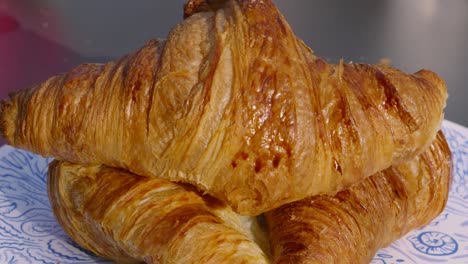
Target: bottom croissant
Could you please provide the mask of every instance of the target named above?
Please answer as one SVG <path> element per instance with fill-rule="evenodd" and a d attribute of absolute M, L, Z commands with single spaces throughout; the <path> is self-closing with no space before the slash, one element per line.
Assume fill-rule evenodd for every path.
<path fill-rule="evenodd" d="M 427 150 L 412 161 L 387 169 L 348 189 L 331 196 L 318 196 L 285 205 L 264 215 L 269 235 L 264 234 L 254 218 L 240 217 L 228 207 L 212 198 L 199 194 L 193 187 L 157 179 L 150 179 L 119 170 L 102 166 L 86 167 L 70 163 L 54 161 L 50 165 L 48 183 L 49 198 L 57 219 L 69 236 L 79 244 L 100 256 L 124 263 L 233 263 L 365 263 L 370 261 L 379 248 L 386 246 L 412 229 L 425 225 L 440 213 L 446 204 L 451 173 L 451 154 L 443 135 L 440 131 L 437 138 Z"/>
<path fill-rule="evenodd" d="M 369 263 L 380 248 L 387 246 L 413 229 L 426 225 L 440 213 L 446 205 L 451 177 L 451 153 L 443 134 L 439 132 L 436 139 L 426 151 L 411 161 L 378 173 L 358 184 L 333 196 L 318 196 L 285 205 L 266 214 L 267 225 L 269 229 L 272 252 L 275 263 Z"/>
<path fill-rule="evenodd" d="M 103 166 L 86 167 L 70 163 L 54 161 L 49 167 L 48 190 L 52 208 L 57 219 L 67 234 L 81 246 L 100 256 L 111 259 L 119 263 L 190 263 L 268 263 L 268 259 L 254 241 L 252 233 L 244 232 L 242 219 L 227 206 L 210 197 L 201 195 L 192 187 L 163 180 L 142 177 L 119 170 Z"/>

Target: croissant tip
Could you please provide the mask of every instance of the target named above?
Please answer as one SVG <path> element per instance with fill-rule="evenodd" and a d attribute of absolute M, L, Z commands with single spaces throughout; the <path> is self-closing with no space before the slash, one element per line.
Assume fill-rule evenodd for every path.
<path fill-rule="evenodd" d="M 433 71 L 426 69 L 422 69 L 413 74 L 415 75 L 414 76 L 424 79 L 432 83 L 445 86 L 445 82 L 444 81 L 438 74 Z"/>
<path fill-rule="evenodd" d="M 219 9 L 223 7 L 227 1 L 228 0 L 189 0 L 188 2 L 184 4 L 184 16 L 183 14 L 184 19 L 185 19 L 197 13 L 201 12 L 210 11 L 214 11 Z"/>
<path fill-rule="evenodd" d="M 7 119 L 5 116 L 6 109 L 8 108 L 8 105 L 10 105 L 10 102 L 6 100 L 1 100 L 0 103 L 0 136 L 5 139 L 7 139 L 6 130 L 7 132 Z"/>
<path fill-rule="evenodd" d="M 17 104 L 16 98 L 20 92 L 16 92 L 9 94 L 10 99 L 0 100 L 0 135 L 7 143 L 11 145 L 15 145 L 14 139 L 15 131 L 15 127 L 14 123 L 17 118 L 17 106 L 14 104 Z"/>

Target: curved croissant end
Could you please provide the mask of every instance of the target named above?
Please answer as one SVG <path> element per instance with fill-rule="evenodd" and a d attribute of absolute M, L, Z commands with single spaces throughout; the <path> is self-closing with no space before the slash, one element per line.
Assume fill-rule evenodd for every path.
<path fill-rule="evenodd" d="M 451 154 L 442 132 L 439 132 L 437 138 L 427 150 L 413 160 L 378 173 L 359 184 L 341 192 L 334 196 L 323 195 L 309 198 L 283 206 L 266 214 L 274 263 L 369 263 L 380 248 L 385 247 L 411 230 L 427 224 L 443 210 L 447 201 L 451 176 Z"/>
<path fill-rule="evenodd" d="M 254 1 L 206 1 L 189 1 L 185 10 L 186 18 L 172 30 L 166 41 L 152 41 L 138 51 L 106 65 L 81 65 L 69 72 L 52 78 L 34 88 L 13 95 L 10 100 L 2 103 L 0 123 L 2 133 L 11 145 L 49 156 L 84 164 L 101 164 L 128 169 L 134 173 L 189 183 L 226 202 L 241 214 L 256 215 L 295 200 L 321 193 L 334 193 L 379 171 L 415 157 L 434 139 L 442 121 L 447 94 L 444 82 L 432 72 L 424 70 L 412 75 L 381 65 L 347 64 L 331 65 L 315 55 L 293 32 L 283 17 L 270 0 Z"/>
<path fill-rule="evenodd" d="M 162 180 L 146 178 L 103 166 L 93 166 L 89 167 L 63 162 L 55 161 L 51 163 L 48 178 L 48 189 L 51 205 L 57 219 L 68 235 L 81 246 L 101 256 L 123 263 L 194 263 L 268 263 L 268 259 L 257 245 L 250 239 L 254 236 L 242 228 L 240 218 L 228 207 L 214 199 L 200 195 L 191 187 Z"/>

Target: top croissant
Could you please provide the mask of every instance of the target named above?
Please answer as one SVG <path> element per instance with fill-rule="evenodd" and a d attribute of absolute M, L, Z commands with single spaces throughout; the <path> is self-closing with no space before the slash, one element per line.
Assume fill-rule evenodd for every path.
<path fill-rule="evenodd" d="M 188 2 L 185 6 L 185 19 L 170 32 L 166 40 L 151 41 L 141 49 L 116 61 L 103 65 L 89 64 L 81 65 L 67 73 L 53 77 L 38 86 L 12 95 L 1 107 L 1 130 L 9 144 L 44 155 L 83 164 L 103 164 L 127 169 L 137 174 L 189 183 L 229 204 L 240 214 L 256 215 L 289 202 L 319 193 L 333 193 L 388 167 L 414 157 L 430 144 L 440 127 L 447 96 L 445 83 L 434 73 L 425 69 L 409 75 L 385 65 L 345 64 L 331 65 L 313 53 L 294 33 L 281 14 L 270 0 L 238 0 L 216 1 L 201 0 Z"/>

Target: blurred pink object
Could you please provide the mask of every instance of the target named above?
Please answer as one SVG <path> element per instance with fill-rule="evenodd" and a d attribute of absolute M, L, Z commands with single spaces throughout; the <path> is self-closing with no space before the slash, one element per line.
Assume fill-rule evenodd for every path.
<path fill-rule="evenodd" d="M 19 23 L 15 18 L 8 14 L 4 12 L 0 11 L 0 34 L 3 33 L 10 32 L 18 29 L 19 27 Z"/>
<path fill-rule="evenodd" d="M 43 81 L 49 77 L 68 70 L 82 60 L 80 56 L 64 47 L 50 40 L 45 39 L 33 32 L 26 29 L 21 28 L 14 18 L 4 15 L 0 13 L 0 99 L 6 98 L 9 93 L 16 90 L 27 88 L 32 85 Z"/>

